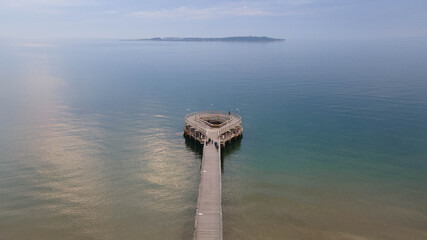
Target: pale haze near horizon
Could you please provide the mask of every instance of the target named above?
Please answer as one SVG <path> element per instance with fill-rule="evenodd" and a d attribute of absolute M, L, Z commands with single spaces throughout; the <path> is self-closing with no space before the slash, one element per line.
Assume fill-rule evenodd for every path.
<path fill-rule="evenodd" d="M 345 40 L 354 39 L 359 40 L 405 38 L 427 38 L 427 1 L 417 0 L 406 1 L 388 0 L 371 1 L 341 0 L 299 0 L 231 1 L 198 1 L 194 0 L 176 1 L 166 0 L 146 1 L 126 0 L 122 1 L 100 0 L 89 1 L 77 0 L 0 0 L 0 39 L 56 39 L 79 38 L 118 38 L 183 37 L 265 36 L 292 39 L 312 39 L 316 40 L 331 39 Z"/>

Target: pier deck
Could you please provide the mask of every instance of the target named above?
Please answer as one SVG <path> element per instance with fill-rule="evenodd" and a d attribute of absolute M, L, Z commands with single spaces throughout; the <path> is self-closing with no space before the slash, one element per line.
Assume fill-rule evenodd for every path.
<path fill-rule="evenodd" d="M 200 175 L 199 193 L 195 221 L 194 240 L 223 240 L 223 232 L 221 198 L 221 147 L 217 149 L 213 143 L 206 144 L 209 138 L 220 146 L 225 146 L 226 142 L 230 142 L 234 139 L 241 136 L 243 128 L 241 126 L 241 117 L 235 114 L 220 112 L 200 112 L 188 114 L 185 119 L 186 126 L 184 128 L 184 134 L 203 144 L 203 153 L 201 170 Z"/>
<path fill-rule="evenodd" d="M 203 156 L 200 177 L 199 194 L 196 214 L 195 223 L 195 232 L 194 237 L 196 240 L 215 239 L 222 239 L 222 218 L 221 195 L 221 167 L 220 154 L 221 148 L 216 149 L 212 142 L 208 146 L 204 145 L 203 152 Z M 208 138 L 211 138 L 215 142 L 219 142 L 218 139 L 208 133 Z"/>

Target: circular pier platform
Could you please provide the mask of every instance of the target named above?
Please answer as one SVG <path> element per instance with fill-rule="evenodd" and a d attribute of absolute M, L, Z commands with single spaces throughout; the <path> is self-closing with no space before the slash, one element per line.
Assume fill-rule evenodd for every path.
<path fill-rule="evenodd" d="M 201 112 L 197 112 L 191 113 L 186 115 L 185 120 L 184 134 L 196 140 L 202 144 L 204 144 L 207 139 L 210 138 L 218 139 L 222 146 L 236 138 L 240 137 L 242 135 L 243 127 L 241 126 L 242 122 L 240 115 L 235 114 L 230 112 L 212 111 L 203 111 Z"/>

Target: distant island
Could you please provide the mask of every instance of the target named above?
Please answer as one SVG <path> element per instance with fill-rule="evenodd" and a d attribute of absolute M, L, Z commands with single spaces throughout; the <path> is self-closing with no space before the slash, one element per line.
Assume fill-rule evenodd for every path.
<path fill-rule="evenodd" d="M 251 36 L 237 36 L 235 37 L 211 38 L 198 38 L 190 37 L 186 38 L 172 37 L 160 37 L 145 39 L 136 39 L 133 41 L 176 41 L 197 42 L 270 42 L 285 41 L 285 39 L 279 39 L 262 36 L 263 37 Z"/>

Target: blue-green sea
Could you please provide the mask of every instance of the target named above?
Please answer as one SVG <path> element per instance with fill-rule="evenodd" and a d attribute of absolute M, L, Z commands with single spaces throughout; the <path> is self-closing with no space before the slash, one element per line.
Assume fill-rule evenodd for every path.
<path fill-rule="evenodd" d="M 54 41 L 0 40 L 0 239 L 108 239 L 192 239 L 201 161 L 201 148 L 183 137 L 184 117 L 187 112 L 206 110 L 233 111 L 242 115 L 244 129 L 243 138 L 223 150 L 222 169 L 224 239 L 277 239 L 302 240 L 427 239 L 427 41 L 423 39 L 401 39 L 382 41 L 312 41 L 291 39 L 284 42 L 264 43 L 119 41 L 115 40 L 80 40 Z"/>

